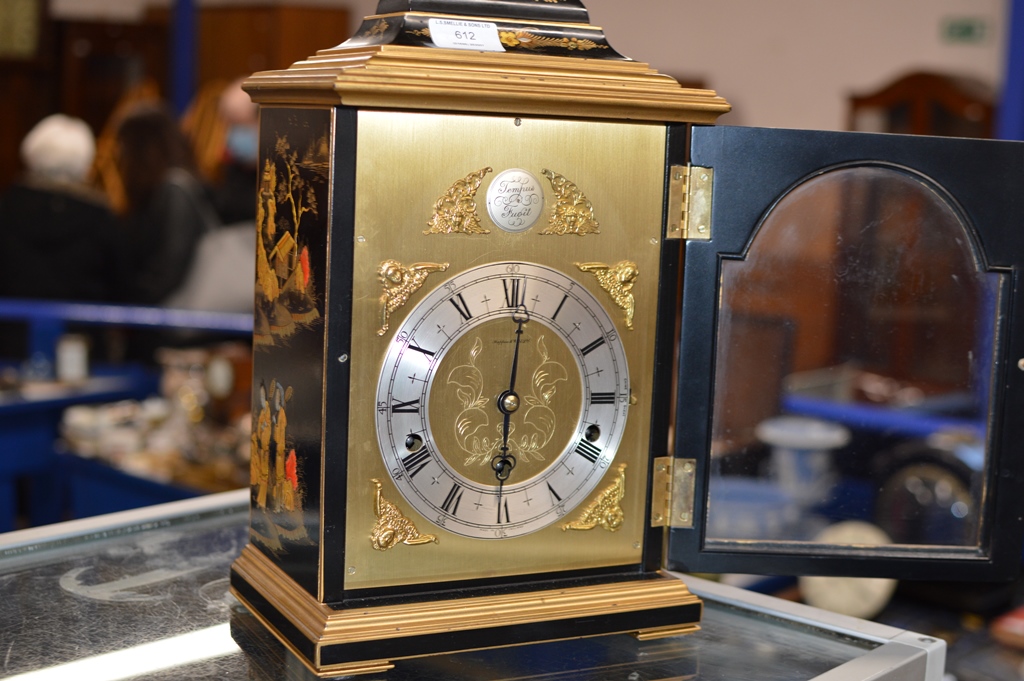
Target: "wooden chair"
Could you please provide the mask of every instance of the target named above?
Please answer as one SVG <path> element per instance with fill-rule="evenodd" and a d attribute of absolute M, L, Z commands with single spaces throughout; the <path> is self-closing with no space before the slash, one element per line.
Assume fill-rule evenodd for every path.
<path fill-rule="evenodd" d="M 914 72 L 899 78 L 876 91 L 864 94 L 857 94 L 849 96 L 848 129 L 875 132 L 887 132 L 909 134 L 987 138 L 992 136 L 995 105 L 992 88 L 975 79 L 928 72 Z"/>

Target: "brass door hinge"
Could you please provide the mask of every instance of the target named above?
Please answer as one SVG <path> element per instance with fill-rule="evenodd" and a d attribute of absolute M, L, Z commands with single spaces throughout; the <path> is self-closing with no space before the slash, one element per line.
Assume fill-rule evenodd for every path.
<path fill-rule="evenodd" d="M 670 169 L 667 239 L 704 240 L 711 240 L 711 207 L 714 173 L 713 168 L 685 165 L 672 165 Z"/>
<path fill-rule="evenodd" d="M 660 457 L 655 459 L 651 507 L 651 526 L 656 527 L 691 528 L 694 526 L 694 488 L 696 469 L 696 462 L 691 459 L 675 459 L 671 457 Z"/>

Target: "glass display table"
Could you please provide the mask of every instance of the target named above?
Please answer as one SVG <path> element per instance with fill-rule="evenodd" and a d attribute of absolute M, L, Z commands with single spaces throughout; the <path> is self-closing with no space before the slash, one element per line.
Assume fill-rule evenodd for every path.
<path fill-rule="evenodd" d="M 84 678 L 94 681 L 118 679 L 315 679 L 306 667 L 261 626 L 228 592 L 228 568 L 247 541 L 248 490 L 243 490 L 0 535 L 0 677 L 19 681 Z M 886 679 L 941 681 L 946 644 L 934 638 L 883 625 L 850 618 L 688 576 L 680 576 L 706 603 L 700 632 L 691 635 L 645 642 L 621 635 L 401 661 L 389 672 L 361 678 L 399 680 L 599 679 L 641 681 L 679 679 L 730 680 L 816 679 L 823 681 Z"/>

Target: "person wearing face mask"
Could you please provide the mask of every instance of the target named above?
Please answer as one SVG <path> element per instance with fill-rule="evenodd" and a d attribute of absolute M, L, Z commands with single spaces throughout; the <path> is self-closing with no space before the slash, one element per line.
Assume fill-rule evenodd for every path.
<path fill-rule="evenodd" d="M 258 153 L 258 119 L 257 106 L 251 102 L 250 97 L 241 88 L 241 80 L 237 80 L 224 89 L 218 104 L 218 111 L 227 127 L 223 163 L 220 170 L 220 180 L 214 188 L 214 202 L 218 213 L 225 224 L 254 221 L 256 214 L 256 196 Z"/>
<path fill-rule="evenodd" d="M 164 175 L 173 186 L 168 188 L 189 210 L 190 220 L 173 228 L 176 238 L 171 238 L 164 229 L 166 243 L 171 247 L 176 243 L 189 247 L 189 257 L 173 270 L 181 276 L 176 285 L 157 301 L 160 305 L 177 308 L 227 312 L 251 312 L 253 304 L 253 276 L 256 235 L 255 219 L 256 204 L 257 120 L 255 107 L 237 81 L 217 96 L 217 114 L 226 130 L 226 142 L 219 169 L 210 175 L 221 180 L 213 184 L 200 181 L 196 156 L 201 150 L 189 144 L 188 163 L 178 164 L 194 172 L 190 176 L 179 167 Z M 170 248 L 164 250 L 170 253 L 181 252 Z M 179 143 L 185 140 L 175 135 Z M 166 205 L 161 212 L 168 213 Z"/>

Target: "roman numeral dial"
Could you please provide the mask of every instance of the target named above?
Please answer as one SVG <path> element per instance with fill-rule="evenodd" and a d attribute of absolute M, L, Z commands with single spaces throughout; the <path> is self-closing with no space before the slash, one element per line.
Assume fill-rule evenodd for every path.
<path fill-rule="evenodd" d="M 595 296 L 575 278 L 546 266 L 522 262 L 498 262 L 461 271 L 426 294 L 389 338 L 376 389 L 375 429 L 384 464 L 405 500 L 422 516 L 445 531 L 481 540 L 518 537 L 547 527 L 584 502 L 602 480 L 614 460 L 627 422 L 630 387 L 625 347 L 614 320 Z M 494 461 L 510 468 L 506 478 L 496 479 Z"/>

